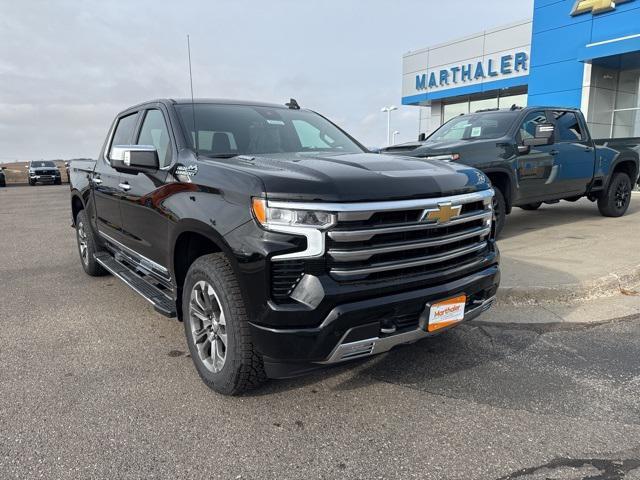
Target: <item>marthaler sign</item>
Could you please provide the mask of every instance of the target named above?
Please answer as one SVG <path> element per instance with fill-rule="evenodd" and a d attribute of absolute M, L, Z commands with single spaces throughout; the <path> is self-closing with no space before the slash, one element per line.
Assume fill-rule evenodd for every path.
<path fill-rule="evenodd" d="M 416 90 L 430 90 L 438 88 L 448 88 L 476 83 L 489 79 L 493 81 L 505 77 L 525 74 L 529 68 L 529 54 L 525 51 L 518 51 L 513 53 L 496 55 L 495 57 L 464 64 L 458 64 L 416 75 Z"/>

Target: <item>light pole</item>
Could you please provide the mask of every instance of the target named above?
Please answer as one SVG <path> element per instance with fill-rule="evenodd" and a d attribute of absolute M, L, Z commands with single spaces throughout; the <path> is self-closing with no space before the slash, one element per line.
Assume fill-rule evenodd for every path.
<path fill-rule="evenodd" d="M 397 131 L 397 130 L 393 132 L 392 137 L 392 145 L 395 145 L 396 143 L 396 136 L 400 134 L 400 131 Z"/>
<path fill-rule="evenodd" d="M 397 110 L 397 107 L 392 105 L 393 106 L 386 106 L 381 109 L 382 113 L 387 113 L 387 146 L 391 146 L 391 135 L 390 118 L 391 112 Z"/>

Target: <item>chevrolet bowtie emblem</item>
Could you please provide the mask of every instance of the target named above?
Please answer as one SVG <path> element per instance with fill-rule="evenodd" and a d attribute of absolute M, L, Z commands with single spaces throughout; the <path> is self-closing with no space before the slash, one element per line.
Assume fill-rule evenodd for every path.
<path fill-rule="evenodd" d="M 590 12 L 593 14 L 599 14 L 614 10 L 617 4 L 623 3 L 631 0 L 577 0 L 572 11 L 571 15 L 576 16 L 585 13 Z"/>
<path fill-rule="evenodd" d="M 437 210 L 425 210 L 422 216 L 421 221 L 431 221 L 440 224 L 446 223 L 459 216 L 462 209 L 462 205 L 454 206 L 450 203 L 439 204 L 439 205 Z"/>

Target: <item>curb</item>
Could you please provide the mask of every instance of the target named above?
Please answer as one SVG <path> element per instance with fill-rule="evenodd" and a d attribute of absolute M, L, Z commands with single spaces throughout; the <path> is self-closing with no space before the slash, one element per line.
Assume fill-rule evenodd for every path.
<path fill-rule="evenodd" d="M 640 264 L 620 272 L 612 273 L 598 279 L 574 284 L 559 285 L 554 287 L 543 286 L 523 287 L 500 287 L 498 294 L 498 304 L 508 306 L 529 306 L 559 303 L 564 304 L 614 296 L 619 294 L 635 296 L 640 294 L 637 287 L 640 282 Z"/>

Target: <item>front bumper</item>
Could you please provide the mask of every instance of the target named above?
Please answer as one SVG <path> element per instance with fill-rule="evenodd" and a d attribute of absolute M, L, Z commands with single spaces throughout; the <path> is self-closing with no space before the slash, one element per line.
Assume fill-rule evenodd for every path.
<path fill-rule="evenodd" d="M 55 182 L 60 180 L 62 176 L 58 175 L 30 175 L 29 179 L 33 182 L 48 183 L 55 183 Z"/>
<path fill-rule="evenodd" d="M 312 328 L 281 329 L 250 323 L 254 343 L 257 349 L 264 357 L 267 374 L 273 378 L 291 377 L 308 372 L 321 366 L 369 356 L 388 351 L 396 345 L 409 343 L 435 335 L 425 330 L 425 317 L 428 313 L 428 304 L 448 299 L 464 293 L 469 298 L 465 310 L 465 322 L 474 319 L 493 305 L 500 280 L 500 272 L 497 264 L 460 279 L 439 285 L 421 289 L 342 304 L 333 308 L 318 327 Z M 406 328 L 389 329 L 389 318 L 408 318 L 415 314 L 415 321 L 406 323 Z"/>
<path fill-rule="evenodd" d="M 352 331 L 347 332 L 344 339 L 338 344 L 328 359 L 319 363 L 326 364 L 340 363 L 349 360 L 387 352 L 397 345 L 413 343 L 421 339 L 437 335 L 442 332 L 432 333 L 427 332 L 427 327 L 428 317 L 422 314 L 417 328 L 404 333 L 382 337 L 378 336 L 363 340 L 355 341 L 347 341 L 346 339 Z M 474 304 L 465 309 L 465 321 L 471 321 L 492 307 L 496 300 L 495 296 L 486 299 L 474 301 Z"/>

